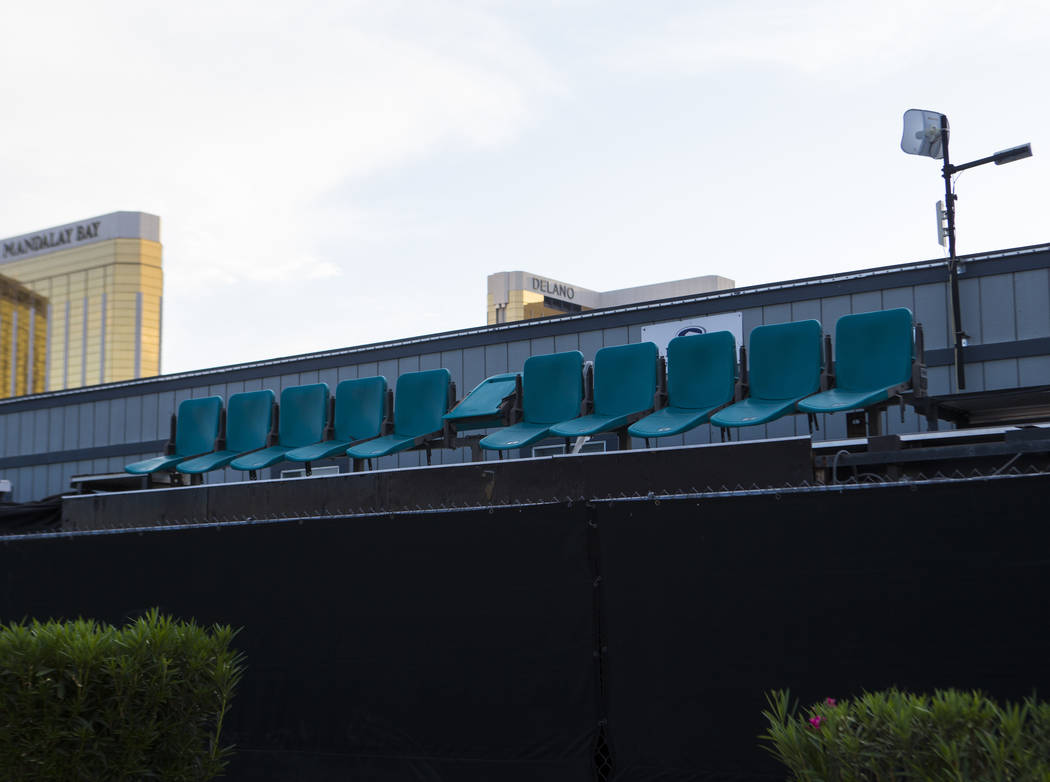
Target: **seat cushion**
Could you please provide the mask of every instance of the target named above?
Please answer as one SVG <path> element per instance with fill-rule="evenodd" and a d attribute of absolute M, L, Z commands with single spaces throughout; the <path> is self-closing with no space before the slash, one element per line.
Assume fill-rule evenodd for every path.
<path fill-rule="evenodd" d="M 235 469 L 248 471 L 262 469 L 285 460 L 287 452 L 293 449 L 283 446 L 272 446 L 243 455 L 236 458 L 229 465 Z"/>
<path fill-rule="evenodd" d="M 195 474 L 200 474 L 224 467 L 242 452 L 234 450 L 224 450 L 207 454 L 181 462 L 176 468 L 180 473 Z"/>
<path fill-rule="evenodd" d="M 629 415 L 607 415 L 591 414 L 552 425 L 549 432 L 554 436 L 569 437 L 588 436 L 618 429 L 626 425 Z"/>
<path fill-rule="evenodd" d="M 482 448 L 490 450 L 504 450 L 525 447 L 541 440 L 548 436 L 550 428 L 550 424 L 520 422 L 499 430 L 483 438 L 479 443 Z"/>
<path fill-rule="evenodd" d="M 759 425 L 767 423 L 795 411 L 795 406 L 799 399 L 775 400 L 768 400 L 752 397 L 732 405 L 711 416 L 710 420 L 712 424 L 723 427 L 737 427 Z"/>
<path fill-rule="evenodd" d="M 184 455 L 172 455 L 155 457 L 131 464 L 125 466 L 125 471 L 132 474 L 148 474 L 159 471 L 171 469 L 188 457 Z"/>
<path fill-rule="evenodd" d="M 416 438 L 394 434 L 389 434 L 351 447 L 346 450 L 346 454 L 354 458 L 363 459 L 376 458 L 405 450 L 413 446 Z"/>
<path fill-rule="evenodd" d="M 634 437 L 655 438 L 676 435 L 690 430 L 706 422 L 712 413 L 718 406 L 710 407 L 699 410 L 670 406 L 661 409 L 637 421 L 628 428 L 628 432 Z"/>
<path fill-rule="evenodd" d="M 345 455 L 348 447 L 352 445 L 353 441 L 323 441 L 291 450 L 285 454 L 285 458 L 290 461 L 303 462 L 309 462 L 336 455 L 341 456 Z"/>
<path fill-rule="evenodd" d="M 890 386 L 886 388 L 860 391 L 852 391 L 836 388 L 825 391 L 806 398 L 798 403 L 798 409 L 803 412 L 822 413 L 829 413 L 859 409 L 888 399 L 888 390 L 897 386 Z"/>

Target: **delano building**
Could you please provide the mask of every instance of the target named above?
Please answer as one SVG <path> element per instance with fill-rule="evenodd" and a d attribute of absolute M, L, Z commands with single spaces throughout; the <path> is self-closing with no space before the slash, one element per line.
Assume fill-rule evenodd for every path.
<path fill-rule="evenodd" d="M 711 293 L 735 288 L 735 281 L 716 275 L 711 275 L 603 292 L 592 290 L 541 275 L 523 271 L 507 271 L 488 275 L 488 325 L 493 325 L 604 308 Z"/>
<path fill-rule="evenodd" d="M 160 363 L 163 280 L 159 217 L 141 212 L 117 212 L 0 240 L 0 273 L 14 279 L 47 301 L 44 356 L 34 353 L 34 360 L 42 359 L 42 381 L 47 392 L 158 375 Z"/>
<path fill-rule="evenodd" d="M 47 321 L 47 299 L 8 277 L 0 275 L 0 398 L 43 392 L 45 388 L 45 368 Z"/>

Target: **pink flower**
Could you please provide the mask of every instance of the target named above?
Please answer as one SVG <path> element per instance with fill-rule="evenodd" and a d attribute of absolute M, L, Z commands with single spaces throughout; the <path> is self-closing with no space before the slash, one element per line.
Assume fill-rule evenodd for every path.
<path fill-rule="evenodd" d="M 838 704 L 837 703 L 836 699 L 828 697 L 825 702 L 827 706 L 834 707 Z"/>
<path fill-rule="evenodd" d="M 823 723 L 826 721 L 824 717 L 819 715 L 810 718 L 809 722 L 812 728 L 816 729 L 820 729 Z"/>

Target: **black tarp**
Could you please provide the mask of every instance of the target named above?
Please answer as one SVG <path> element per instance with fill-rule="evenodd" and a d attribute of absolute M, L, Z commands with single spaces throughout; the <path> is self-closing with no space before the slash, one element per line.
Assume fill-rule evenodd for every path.
<path fill-rule="evenodd" d="M 654 502 L 610 503 L 599 508 L 610 741 L 615 751 L 616 780 L 784 779 L 782 769 L 758 747 L 766 692 L 786 687 L 805 704 L 895 685 L 924 692 L 937 688 L 977 688 L 1001 698 L 1020 699 L 1034 692 L 1050 695 L 1050 534 L 1047 477 L 907 486 Z"/>
<path fill-rule="evenodd" d="M 592 574 L 588 571 L 585 526 L 574 522 L 571 509 L 554 508 L 435 513 L 98 535 L 6 542 L 0 550 L 4 587 L 0 605 L 1 619 L 89 616 L 116 623 L 152 605 L 180 617 L 244 627 L 236 643 L 247 655 L 248 670 L 236 701 L 231 736 L 240 747 L 229 778 L 289 780 L 576 780 L 589 779 L 596 717 L 592 613 Z"/>
<path fill-rule="evenodd" d="M 249 668 L 237 698 L 231 736 L 239 748 L 230 780 L 596 780 L 599 767 L 617 780 L 783 779 L 783 771 L 758 747 L 766 692 L 787 687 L 805 703 L 887 686 L 980 688 L 1002 699 L 1049 692 L 1050 525 L 1046 524 L 1050 476 L 905 485 L 597 501 L 487 509 L 466 509 L 117 533 L 5 538 L 0 545 L 0 619 L 89 616 L 117 623 L 154 605 L 177 616 L 244 627 L 237 643 L 247 654 Z"/>

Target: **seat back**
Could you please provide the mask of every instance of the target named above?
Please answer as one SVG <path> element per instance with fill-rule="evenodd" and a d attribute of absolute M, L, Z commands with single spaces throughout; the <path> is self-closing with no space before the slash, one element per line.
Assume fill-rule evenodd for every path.
<path fill-rule="evenodd" d="M 377 376 L 341 381 L 336 390 L 334 422 L 335 440 L 340 441 L 355 441 L 378 436 L 381 432 L 383 423 L 387 382 L 385 377 Z"/>
<path fill-rule="evenodd" d="M 453 423 L 458 431 L 502 426 L 506 423 L 504 415 L 508 398 L 512 401 L 515 393 L 518 379 L 518 373 L 502 373 L 485 379 L 460 400 L 452 410 L 445 415 L 444 419 Z"/>
<path fill-rule="evenodd" d="M 577 351 L 532 356 L 524 362 L 522 386 L 523 394 L 523 420 L 528 423 L 552 424 L 574 418 L 580 414 L 583 395 L 583 355 Z"/>
<path fill-rule="evenodd" d="M 656 345 L 651 342 L 638 343 L 602 348 L 596 352 L 594 364 L 594 412 L 599 415 L 611 415 L 618 416 L 651 408 L 654 402 L 658 352 Z"/>
<path fill-rule="evenodd" d="M 668 402 L 672 406 L 689 409 L 704 409 L 724 404 L 732 400 L 735 392 L 736 374 L 736 343 L 731 331 L 717 332 L 676 337 L 670 341 L 667 351 L 667 368 Z"/>
<path fill-rule="evenodd" d="M 309 445 L 323 440 L 327 421 L 329 401 L 329 389 L 325 382 L 286 388 L 281 392 L 278 441 L 281 446 L 294 448 Z"/>
<path fill-rule="evenodd" d="M 448 392 L 451 379 L 448 369 L 438 369 L 402 374 L 396 382 L 394 413 L 394 433 L 405 437 L 417 437 L 438 431 L 443 428 L 442 416 L 448 411 Z"/>
<path fill-rule="evenodd" d="M 843 316 L 837 321 L 835 347 L 836 360 L 835 375 L 836 386 L 851 391 L 879 389 L 906 383 L 911 379 L 914 349 L 912 312 L 907 307 L 888 310 Z"/>
<path fill-rule="evenodd" d="M 223 400 L 221 396 L 210 396 L 204 398 L 183 400 L 179 405 L 176 420 L 175 456 L 190 456 L 213 451 L 218 437 Z"/>
<path fill-rule="evenodd" d="M 822 352 L 822 326 L 816 319 L 795 322 L 759 326 L 752 330 L 750 337 L 749 363 L 750 367 L 749 377 L 750 381 L 749 396 L 759 399 L 784 400 L 808 395 L 819 390 L 823 365 Z"/>
<path fill-rule="evenodd" d="M 226 449 L 240 453 L 256 450 L 265 447 L 273 424 L 273 409 L 276 396 L 270 388 L 256 391 L 237 393 L 231 396 L 227 405 L 226 438 Z"/>

